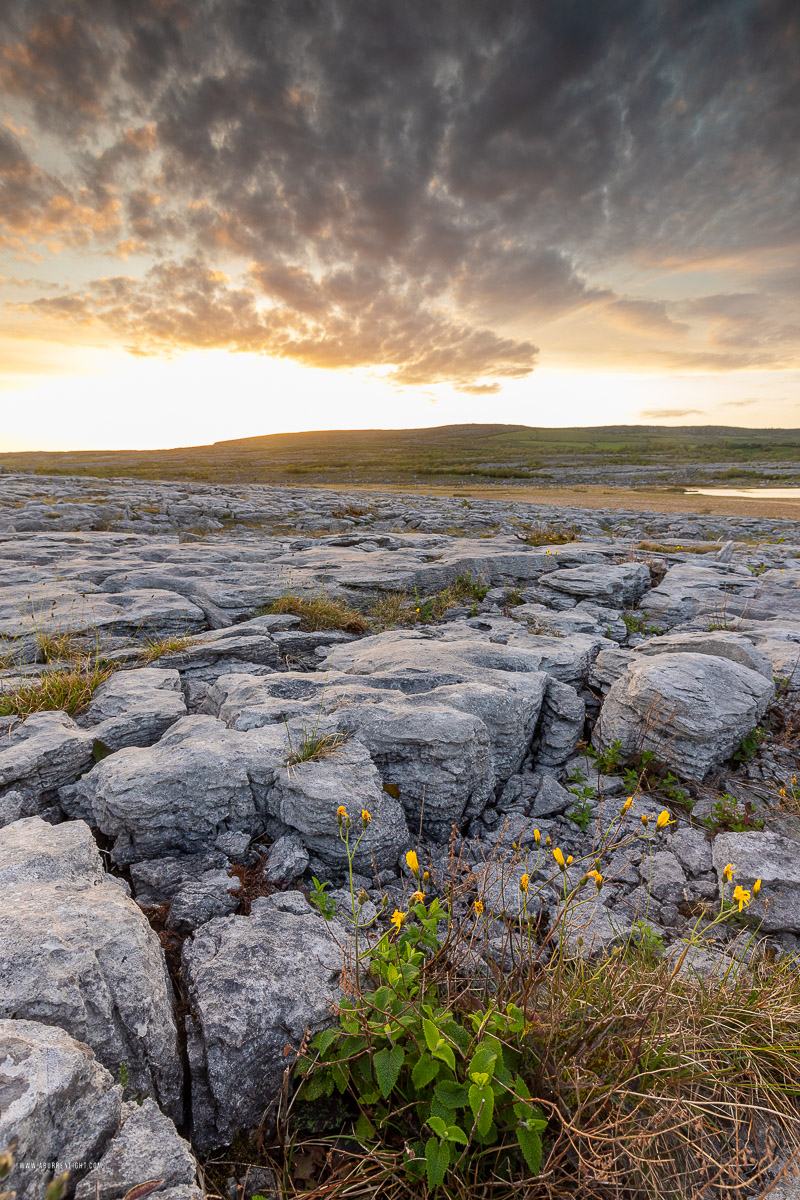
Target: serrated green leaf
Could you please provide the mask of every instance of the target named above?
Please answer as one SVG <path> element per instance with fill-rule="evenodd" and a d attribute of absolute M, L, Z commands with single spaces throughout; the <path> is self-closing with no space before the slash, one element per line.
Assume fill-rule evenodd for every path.
<path fill-rule="evenodd" d="M 345 1038 L 342 1043 L 340 1049 L 340 1056 L 346 1058 L 360 1053 L 366 1049 L 367 1045 L 367 1039 L 362 1035 L 350 1035 Z"/>
<path fill-rule="evenodd" d="M 468 1138 L 465 1132 L 458 1126 L 454 1125 L 450 1125 L 447 1129 L 447 1137 L 449 1141 L 463 1145 L 468 1145 Z"/>
<path fill-rule="evenodd" d="M 385 1048 L 373 1056 L 373 1066 L 378 1084 L 384 1099 L 388 1099 L 398 1079 L 405 1057 L 405 1051 L 401 1045 L 395 1045 L 391 1049 Z"/>
<path fill-rule="evenodd" d="M 441 1068 L 440 1062 L 433 1060 L 430 1055 L 423 1053 L 414 1066 L 412 1073 L 412 1082 L 415 1088 L 422 1090 L 437 1076 Z"/>
<path fill-rule="evenodd" d="M 406 1158 L 403 1165 L 407 1176 L 413 1179 L 421 1179 L 426 1172 L 426 1161 L 425 1157 L 421 1156 L 413 1159 Z"/>
<path fill-rule="evenodd" d="M 326 1073 L 321 1071 L 303 1083 L 302 1098 L 306 1101 L 312 1101 L 317 1099 L 325 1093 L 326 1087 L 328 1080 Z"/>
<path fill-rule="evenodd" d="M 444 1119 L 433 1114 L 428 1120 L 428 1124 L 435 1134 L 440 1138 L 446 1137 L 447 1132 L 447 1125 Z"/>
<path fill-rule="evenodd" d="M 433 1057 L 447 1064 L 454 1073 L 456 1069 L 455 1056 L 451 1046 L 444 1041 L 437 1049 L 432 1051 Z"/>
<path fill-rule="evenodd" d="M 434 1091 L 434 1096 L 445 1108 L 453 1110 L 467 1105 L 469 1101 L 468 1087 L 464 1085 L 450 1080 L 443 1080 L 436 1084 Z"/>
<path fill-rule="evenodd" d="M 336 1029 L 326 1029 L 317 1034 L 312 1044 L 315 1049 L 321 1054 L 325 1054 L 330 1047 L 336 1040 L 339 1036 L 340 1031 Z"/>
<path fill-rule="evenodd" d="M 493 1074 L 497 1060 L 497 1055 L 494 1049 L 482 1043 L 473 1055 L 469 1067 L 470 1076 L 476 1073 L 483 1074 L 490 1078 Z"/>
<path fill-rule="evenodd" d="M 473 1115 L 476 1119 L 476 1127 L 480 1135 L 485 1135 L 491 1125 L 494 1111 L 494 1092 L 490 1086 L 480 1087 L 474 1083 L 469 1089 L 469 1102 Z"/>
<path fill-rule="evenodd" d="M 423 1019 L 423 1032 L 428 1049 L 432 1052 L 436 1049 L 442 1040 L 442 1036 L 439 1029 L 432 1020 L 427 1019 Z"/>
<path fill-rule="evenodd" d="M 437 1138 L 431 1136 L 426 1143 L 426 1160 L 428 1184 L 431 1188 L 439 1187 L 443 1182 L 450 1160 L 450 1149 L 447 1142 L 439 1142 Z"/>
<path fill-rule="evenodd" d="M 336 1062 L 331 1065 L 330 1070 L 331 1077 L 339 1093 L 342 1094 L 346 1091 L 348 1085 L 350 1072 L 348 1064 L 340 1062 Z"/>
<path fill-rule="evenodd" d="M 388 986 L 383 985 L 377 989 L 372 998 L 372 1003 L 374 1007 L 382 1013 L 391 1011 L 391 1004 L 395 994 Z"/>
<path fill-rule="evenodd" d="M 516 1130 L 517 1139 L 528 1167 L 532 1175 L 538 1175 L 540 1172 L 543 1148 L 541 1134 L 537 1131 L 528 1129 L 524 1126 L 518 1126 Z"/>

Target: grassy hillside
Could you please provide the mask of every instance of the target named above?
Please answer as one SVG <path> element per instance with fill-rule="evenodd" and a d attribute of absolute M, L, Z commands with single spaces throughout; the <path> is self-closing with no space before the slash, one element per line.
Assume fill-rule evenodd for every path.
<path fill-rule="evenodd" d="M 32 452 L 0 454 L 0 466 L 44 473 L 86 474 L 104 477 L 127 476 L 237 482 L 348 484 L 434 483 L 455 481 L 521 483 L 546 486 L 554 481 L 549 473 L 562 467 L 659 466 L 665 469 L 664 483 L 676 469 L 703 463 L 732 464 L 732 470 L 717 472 L 718 477 L 756 481 L 761 472 L 748 473 L 748 463 L 800 463 L 800 430 L 743 429 L 723 426 L 687 427 L 610 426 L 583 428 L 546 429 L 515 425 L 475 425 L 405 430 L 337 430 L 273 435 L 217 442 L 212 445 L 149 451 L 74 451 L 59 453 Z"/>

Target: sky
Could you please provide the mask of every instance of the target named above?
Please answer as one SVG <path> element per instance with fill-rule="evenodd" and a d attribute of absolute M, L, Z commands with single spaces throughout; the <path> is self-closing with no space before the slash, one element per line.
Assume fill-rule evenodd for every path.
<path fill-rule="evenodd" d="M 0 450 L 164 447 L 303 429 L 430 426 L 475 421 L 537 425 L 678 424 L 800 427 L 800 6 L 793 0 L 154 0 L 5 0 L 0 11 Z"/>

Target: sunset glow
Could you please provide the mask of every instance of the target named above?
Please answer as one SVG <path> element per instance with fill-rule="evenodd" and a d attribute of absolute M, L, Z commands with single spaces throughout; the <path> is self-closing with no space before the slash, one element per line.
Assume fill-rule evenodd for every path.
<path fill-rule="evenodd" d="M 791 135 L 797 112 L 800 26 L 794 4 L 749 0 L 712 4 L 470 5 L 469 20 L 448 4 L 262 5 L 153 0 L 118 7 L 95 0 L 10 0 L 0 17 L 0 405 L 0 450 L 173 446 L 300 429 L 426 426 L 479 420 L 556 426 L 622 423 L 800 426 L 800 325 L 797 320 L 800 236 L 797 147 Z"/>

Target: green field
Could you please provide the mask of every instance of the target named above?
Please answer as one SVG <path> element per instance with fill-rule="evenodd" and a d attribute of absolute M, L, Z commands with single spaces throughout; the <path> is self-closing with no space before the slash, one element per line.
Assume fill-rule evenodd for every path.
<path fill-rule="evenodd" d="M 787 478 L 797 479 L 790 466 L 800 463 L 800 430 L 739 428 L 719 426 L 687 427 L 608 426 L 584 428 L 546 429 L 515 425 L 475 425 L 406 430 L 339 430 L 284 434 L 217 442 L 212 445 L 141 451 L 24 452 L 0 454 L 0 467 L 44 473 L 182 479 L 215 482 L 247 482 L 346 485 L 426 485 L 456 483 L 549 486 L 567 484 L 562 468 L 594 468 L 605 483 L 614 484 L 615 467 L 663 467 L 663 474 L 648 472 L 648 483 L 691 483 L 693 465 L 721 464 L 711 477 L 704 471 L 701 481 L 757 483 L 763 476 L 756 464 L 787 465 Z"/>

